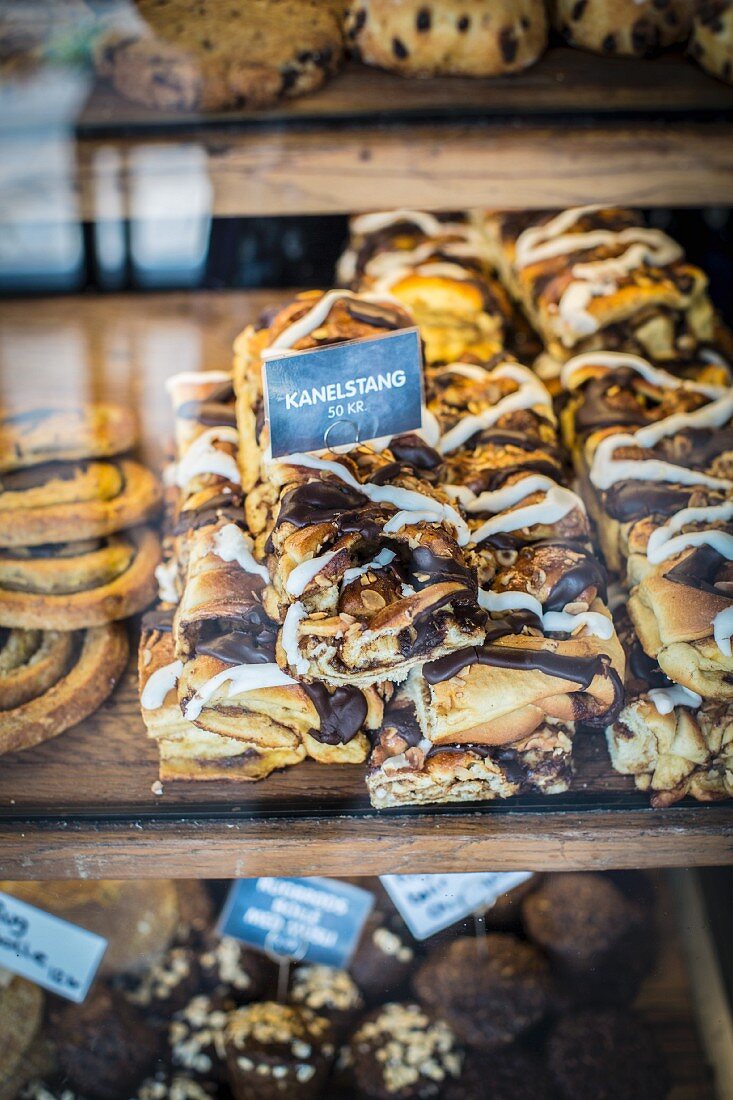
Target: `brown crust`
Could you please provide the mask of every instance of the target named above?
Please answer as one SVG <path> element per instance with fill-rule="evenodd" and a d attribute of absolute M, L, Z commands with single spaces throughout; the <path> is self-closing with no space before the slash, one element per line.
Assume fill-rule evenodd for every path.
<path fill-rule="evenodd" d="M 117 543 L 129 550 L 129 560 L 126 568 L 114 578 L 87 589 L 54 593 L 52 583 L 54 557 L 21 560 L 23 578 L 32 580 L 35 565 L 39 588 L 49 590 L 29 591 L 0 586 L 0 625 L 30 629 L 58 629 L 67 630 L 96 626 L 125 618 L 142 610 L 152 602 L 156 591 L 154 571 L 160 559 L 159 539 L 152 529 L 143 527 L 133 529 L 119 536 L 113 536 Z M 58 557 L 58 567 L 62 574 L 70 572 L 69 559 Z M 0 564 L 7 572 L 14 563 L 5 559 Z M 82 555 L 94 558 L 93 567 L 98 568 L 97 552 Z"/>
<path fill-rule="evenodd" d="M 12 630 L 0 650 L 0 684 L 3 710 L 9 710 L 19 707 L 46 691 L 61 678 L 70 662 L 74 647 L 74 637 L 72 633 L 49 631 L 34 631 Z"/>
<path fill-rule="evenodd" d="M 7 472 L 52 461 L 73 461 L 119 454 L 130 449 L 136 441 L 136 425 L 131 410 L 117 405 L 96 403 L 82 406 L 49 405 L 44 407 L 15 408 L 10 412 L 0 410 L 0 472 Z"/>
<path fill-rule="evenodd" d="M 36 488 L 29 493 L 9 494 L 16 499 L 16 507 L 7 507 L 9 495 L 3 492 L 0 483 L 0 546 L 5 548 L 40 545 L 103 537 L 123 529 L 139 525 L 149 519 L 159 507 L 162 499 L 162 489 L 158 480 L 150 470 L 135 461 L 122 459 L 109 463 L 95 463 L 85 469 L 95 471 L 103 478 L 107 473 L 118 472 L 122 489 L 108 499 L 72 499 L 57 503 L 54 498 L 54 488 L 60 484 L 54 479 L 50 480 L 41 495 Z M 26 503 L 22 497 L 31 495 L 34 504 Z M 80 482 L 86 481 L 83 468 L 80 472 Z"/>
<path fill-rule="evenodd" d="M 112 692 L 126 665 L 129 651 L 126 631 L 121 624 L 110 623 L 85 632 L 78 657 L 66 675 L 40 695 L 16 708 L 0 712 L 0 752 L 4 753 L 28 748 L 53 738 L 92 714 Z"/>

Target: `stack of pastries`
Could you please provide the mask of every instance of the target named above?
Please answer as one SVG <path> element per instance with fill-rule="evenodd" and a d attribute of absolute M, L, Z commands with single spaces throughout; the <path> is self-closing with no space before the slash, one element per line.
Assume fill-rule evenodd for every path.
<path fill-rule="evenodd" d="M 135 422 L 127 409 L 105 403 L 76 406 L 49 404 L 0 412 L 0 753 L 27 748 L 59 734 L 95 711 L 111 693 L 125 666 L 128 654 L 127 635 L 121 621 L 148 606 L 155 592 L 154 572 L 159 560 L 159 539 L 149 523 L 160 507 L 161 489 L 153 474 L 127 454 L 135 443 Z"/>
<path fill-rule="evenodd" d="M 733 393 L 727 360 L 731 343 L 710 305 L 704 272 L 687 262 L 679 245 L 659 230 L 647 228 L 632 211 L 589 206 L 560 212 L 489 214 L 480 219 L 501 277 L 543 338 L 560 390 L 562 432 L 607 565 L 621 585 L 619 628 L 628 654 L 627 705 L 606 732 L 614 766 L 651 792 L 653 805 L 666 805 L 688 794 L 705 801 L 733 794 L 733 717 L 731 688 L 733 613 L 729 562 L 733 551 L 731 481 Z"/>

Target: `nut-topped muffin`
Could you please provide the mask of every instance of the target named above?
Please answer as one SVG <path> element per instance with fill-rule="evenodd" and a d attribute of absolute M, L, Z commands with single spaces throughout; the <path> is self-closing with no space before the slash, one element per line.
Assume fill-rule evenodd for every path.
<path fill-rule="evenodd" d="M 305 1007 L 285 1005 L 275 1002 L 258 1002 L 232 1012 L 223 1035 L 230 1087 L 237 1100 L 268 1100 L 284 1096 L 291 1100 L 315 1100 L 322 1090 L 335 1049 L 332 1040 L 332 1026 L 326 1018 Z"/>

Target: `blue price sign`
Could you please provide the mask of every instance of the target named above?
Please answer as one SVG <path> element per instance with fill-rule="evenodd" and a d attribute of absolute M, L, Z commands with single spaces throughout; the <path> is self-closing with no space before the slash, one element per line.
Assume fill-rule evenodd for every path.
<path fill-rule="evenodd" d="M 76 1003 L 81 1003 L 85 998 L 107 946 L 107 941 L 101 937 L 6 894 L 0 894 L 0 967 L 26 978 L 38 985 Z"/>
<path fill-rule="evenodd" d="M 374 904 L 372 893 L 343 882 L 321 878 L 263 878 L 239 880 L 231 888 L 219 922 L 219 934 L 233 937 L 250 946 L 277 956 L 342 968 L 346 966 L 357 943 L 364 924 Z"/>
<path fill-rule="evenodd" d="M 267 359 L 263 368 L 263 389 L 273 458 L 392 436 L 420 429 L 422 425 L 423 386 L 421 346 L 418 329 L 399 330 L 372 338 L 297 352 L 289 352 Z"/>

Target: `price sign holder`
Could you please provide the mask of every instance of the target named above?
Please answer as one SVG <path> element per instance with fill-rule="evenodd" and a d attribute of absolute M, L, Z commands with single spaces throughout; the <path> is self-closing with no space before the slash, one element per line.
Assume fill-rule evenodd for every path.
<path fill-rule="evenodd" d="M 0 892 L 0 967 L 25 978 L 60 996 L 77 1003 L 84 1001 L 107 947 L 107 940 L 102 937 L 6 894 Z"/>
<path fill-rule="evenodd" d="M 300 452 L 312 452 L 416 431 L 422 427 L 423 393 L 422 351 L 418 328 L 396 330 L 379 336 L 295 352 L 287 351 L 268 357 L 263 366 L 263 386 L 272 457 L 277 458 Z"/>

